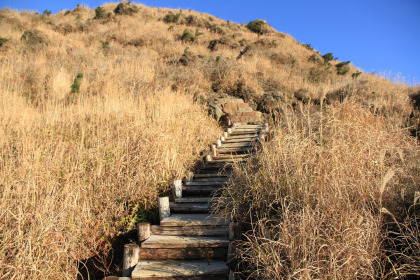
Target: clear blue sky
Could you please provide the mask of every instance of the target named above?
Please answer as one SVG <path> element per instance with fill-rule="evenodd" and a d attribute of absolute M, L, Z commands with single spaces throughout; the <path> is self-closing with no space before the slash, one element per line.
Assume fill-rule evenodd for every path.
<path fill-rule="evenodd" d="M 373 72 L 377 73 L 390 71 L 394 74 L 400 73 L 408 82 L 412 83 L 414 78 L 417 85 L 420 80 L 420 0 L 299 0 L 258 1 L 216 0 L 211 1 L 189 0 L 140 0 L 139 2 L 147 6 L 190 9 L 211 14 L 222 19 L 243 23 L 260 18 L 265 20 L 273 26 L 276 30 L 287 33 L 300 42 L 310 44 L 323 54 L 331 52 L 342 61 L 350 60 L 356 66 L 367 72 Z M 27 9 L 41 11 L 47 9 L 55 13 L 63 9 L 73 9 L 78 3 L 93 8 L 104 3 L 104 1 L 92 0 L 65 0 L 61 1 L 43 0 L 0 0 L 0 8 Z"/>

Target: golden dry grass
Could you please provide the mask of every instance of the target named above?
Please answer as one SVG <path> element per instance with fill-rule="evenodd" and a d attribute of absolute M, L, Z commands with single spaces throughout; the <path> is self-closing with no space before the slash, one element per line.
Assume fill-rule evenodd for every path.
<path fill-rule="evenodd" d="M 286 113 L 274 132 L 273 139 L 263 147 L 262 152 L 246 166 L 238 166 L 235 173 L 237 181 L 223 192 L 231 201 L 224 213 L 243 225 L 247 231 L 239 249 L 246 268 L 241 272 L 252 279 L 378 279 L 418 275 L 418 263 L 420 256 L 416 250 L 419 245 L 419 229 L 415 222 L 420 217 L 412 198 L 420 189 L 418 182 L 420 161 L 416 139 L 411 137 L 397 126 L 375 116 L 369 111 L 351 101 L 327 107 L 321 111 L 311 110 L 310 105 L 301 107 L 297 114 L 288 108 L 283 108 Z M 388 245 L 395 241 L 390 229 L 400 234 L 399 238 L 405 241 L 405 252 L 401 253 L 401 247 L 391 253 Z M 407 230 L 397 230 L 394 224 L 386 230 L 389 220 L 389 212 L 395 215 L 402 227 L 408 226 Z M 394 258 L 398 251 L 401 257 L 400 262 Z M 405 217 L 411 219 L 411 224 L 404 222 Z M 403 254 L 407 259 L 401 262 Z"/>
<path fill-rule="evenodd" d="M 149 8 L 138 4 L 139 12 L 130 17 L 113 14 L 116 4 L 104 4 L 103 9 L 112 16 L 95 20 L 95 11 L 82 6 L 50 16 L 41 16 L 31 12 L 0 10 L 0 37 L 9 39 L 0 49 L 0 239 L 0 275 L 5 279 L 74 279 L 78 273 L 78 262 L 96 256 L 104 259 L 100 267 L 105 273 L 110 269 L 105 257 L 115 237 L 131 228 L 154 208 L 158 194 L 165 191 L 173 178 L 182 176 L 193 164 L 199 152 L 221 132 L 215 122 L 207 117 L 201 102 L 207 98 L 206 93 L 216 91 L 246 98 L 255 106 L 263 92 L 279 88 L 290 102 L 294 102 L 294 92 L 303 88 L 316 100 L 324 96 L 344 96 L 353 102 L 366 103 L 387 119 L 379 120 L 362 111 L 363 121 L 357 122 L 361 129 L 350 135 L 332 133 L 331 122 L 325 121 L 325 136 L 332 146 L 320 147 L 311 142 L 317 134 L 313 133 L 302 138 L 303 125 L 293 130 L 298 121 L 292 119 L 286 132 L 278 132 L 277 141 L 285 141 L 282 137 L 289 134 L 298 142 L 271 146 L 274 154 L 293 158 L 287 172 L 302 172 L 305 177 L 294 182 L 306 187 L 309 176 L 304 169 L 314 163 L 316 156 L 332 158 L 336 180 L 332 188 L 337 188 L 347 164 L 357 164 L 345 154 L 361 150 L 364 141 L 372 141 L 368 148 L 376 152 L 383 151 L 385 141 L 393 150 L 412 145 L 396 130 L 395 135 L 383 128 L 404 126 L 412 111 L 408 96 L 419 90 L 402 84 L 392 83 L 374 75 L 363 73 L 354 81 L 350 75 L 358 70 L 352 66 L 349 74 L 339 77 L 335 72 L 336 60 L 329 65 L 319 65 L 307 60 L 311 55 L 318 54 L 295 41 L 289 34 L 275 33 L 259 36 L 247 30 L 244 25 L 225 22 L 210 15 L 182 10 L 179 23 L 166 23 L 162 20 L 169 12 L 180 13 L 176 10 Z M 372 231 L 359 237 L 369 243 L 370 252 L 351 242 L 345 251 L 347 255 L 364 254 L 365 275 L 370 275 L 378 238 L 378 216 L 368 216 L 362 207 L 349 205 L 341 218 L 351 219 L 347 223 L 355 225 L 348 211 L 355 209 L 365 218 L 363 225 Z M 366 201 L 377 199 L 377 192 L 372 192 L 383 174 L 377 170 L 389 166 L 378 158 L 371 164 L 367 156 L 357 153 L 359 163 L 367 164 L 367 170 L 355 165 L 349 186 L 354 186 L 360 177 L 368 182 Z M 345 112 L 357 120 L 360 108 L 346 105 L 327 115 L 336 124 L 351 122 L 337 112 Z M 20 39 L 25 30 L 36 30 L 43 33 L 44 43 L 27 44 Z M 342 265 L 338 251 L 328 249 L 317 265 Z M 201 33 L 192 44 L 183 42 L 180 38 L 185 29 Z M 324 273 L 324 268 L 305 265 L 296 265 L 296 271 Z M 71 86 L 79 73 L 83 74 L 79 92 L 71 92 Z M 248 44 L 252 47 L 243 60 L 236 60 L 239 50 Z M 311 223 L 318 223 L 321 218 L 312 216 L 312 212 L 303 212 Z M 330 188 L 325 182 L 316 190 L 328 195 Z M 222 41 L 213 52 L 208 48 L 210 41 Z M 341 275 L 354 275 L 346 262 Z M 290 226 L 298 231 L 303 218 L 296 216 L 296 224 Z M 301 152 L 302 158 L 291 157 L 294 150 Z M 302 155 L 321 149 L 306 160 Z M 338 227 L 336 234 L 345 240 L 346 236 Z M 183 57 L 189 61 L 187 67 L 178 62 Z M 300 120 L 317 121 L 308 116 Z M 295 247 L 287 252 L 299 252 Z M 362 194 L 355 190 L 354 197 Z"/>

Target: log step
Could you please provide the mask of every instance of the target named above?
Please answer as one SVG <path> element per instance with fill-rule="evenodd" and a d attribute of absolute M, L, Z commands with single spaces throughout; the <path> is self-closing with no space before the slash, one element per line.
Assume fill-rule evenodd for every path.
<path fill-rule="evenodd" d="M 235 155 L 231 154 L 233 155 L 221 155 L 212 157 L 213 160 L 226 159 L 239 159 L 249 157 L 249 155 L 245 154 Z"/>
<path fill-rule="evenodd" d="M 200 259 L 207 260 L 211 261 L 217 259 L 226 259 L 228 252 L 226 248 L 208 248 L 204 247 L 202 248 L 188 248 L 168 249 L 164 248 L 150 249 L 145 249 L 141 248 L 139 252 L 139 259 L 142 260 L 193 260 Z"/>
<path fill-rule="evenodd" d="M 258 137 L 254 137 L 250 138 L 243 138 L 229 139 L 225 139 L 225 141 L 221 141 L 222 145 L 225 143 L 232 143 L 247 142 L 251 142 L 255 141 L 259 139 Z"/>
<path fill-rule="evenodd" d="M 219 178 L 227 177 L 231 175 L 230 173 L 211 173 L 207 174 L 203 173 L 204 174 L 197 173 L 199 174 L 194 174 L 194 178 L 214 178 L 214 177 L 218 178 L 221 177 Z"/>
<path fill-rule="evenodd" d="M 191 181 L 184 184 L 187 186 L 222 186 L 228 181 L 221 181 L 223 182 L 217 181 Z"/>
<path fill-rule="evenodd" d="M 214 192 L 222 188 L 222 186 L 217 186 L 211 185 L 213 186 L 183 186 L 182 190 L 184 194 L 188 194 L 193 195 L 191 194 L 198 195 L 209 195 Z"/>
<path fill-rule="evenodd" d="M 147 280 L 166 279 L 164 280 L 173 279 L 204 279 L 207 277 L 216 277 L 213 279 L 228 279 L 229 269 L 224 261 L 212 261 L 210 262 L 206 260 L 202 261 L 188 261 L 167 260 L 163 261 L 139 261 L 131 275 L 132 279 L 140 279 Z"/>
<path fill-rule="evenodd" d="M 170 207 L 171 213 L 189 213 L 187 212 L 194 213 L 208 213 L 211 209 L 211 205 L 208 203 L 170 203 Z"/>
<path fill-rule="evenodd" d="M 166 249 L 189 248 L 198 248 L 202 247 L 213 248 L 228 247 L 230 241 L 228 237 L 224 236 L 223 237 L 217 236 L 180 236 L 170 236 L 156 235 L 152 235 L 146 240 L 141 244 L 141 248 L 150 249 L 164 248 Z"/>
<path fill-rule="evenodd" d="M 227 236 L 229 232 L 228 227 L 224 226 L 187 226 L 183 227 L 171 226 L 156 226 L 152 225 L 150 228 L 151 234 L 158 235 L 182 236 Z"/>
<path fill-rule="evenodd" d="M 223 226 L 227 225 L 227 220 L 223 218 L 218 215 L 210 214 L 172 214 L 171 216 L 163 219 L 160 223 L 161 226 Z"/>
<path fill-rule="evenodd" d="M 251 147 L 233 148 L 225 148 L 221 147 L 223 148 L 218 148 L 217 151 L 220 154 L 225 154 L 241 152 L 250 152 L 254 150 L 255 149 Z"/>
<path fill-rule="evenodd" d="M 250 134 L 246 134 L 234 135 L 230 134 L 226 139 L 227 140 L 235 139 L 248 138 L 254 138 L 258 137 L 258 134 L 252 133 Z"/>
<path fill-rule="evenodd" d="M 194 178 L 193 176 L 194 182 L 212 182 L 221 183 L 225 183 L 229 182 L 229 178 L 227 177 L 202 177 L 202 178 L 194 176 Z"/>
<path fill-rule="evenodd" d="M 213 201 L 217 201 L 218 200 L 217 198 L 207 197 L 184 197 L 180 198 L 176 198 L 175 201 L 177 203 L 209 203 Z"/>
<path fill-rule="evenodd" d="M 227 143 L 220 145 L 222 146 L 217 148 L 223 148 L 227 147 L 225 148 L 238 147 L 250 147 L 255 145 L 255 143 L 247 142 L 242 142 L 238 143 Z"/>

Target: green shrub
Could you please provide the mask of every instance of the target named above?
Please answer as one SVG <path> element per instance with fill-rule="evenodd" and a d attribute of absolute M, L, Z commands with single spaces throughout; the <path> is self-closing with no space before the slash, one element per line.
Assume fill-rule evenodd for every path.
<path fill-rule="evenodd" d="M 95 10 L 95 15 L 94 19 L 101 19 L 105 18 L 105 10 L 100 6 L 98 6 Z"/>
<path fill-rule="evenodd" d="M 42 14 L 44 16 L 50 16 L 51 15 L 51 11 L 49 10 L 44 10 Z"/>
<path fill-rule="evenodd" d="M 308 59 L 308 61 L 320 64 L 321 62 L 322 64 L 323 60 L 319 55 L 316 54 L 311 55 Z"/>
<path fill-rule="evenodd" d="M 309 50 L 313 50 L 313 47 L 309 44 L 303 44 L 303 46 Z"/>
<path fill-rule="evenodd" d="M 169 23 L 178 23 L 180 17 L 180 13 L 175 14 L 171 12 L 169 12 L 163 19 L 164 22 Z"/>
<path fill-rule="evenodd" d="M 1 37 L 0 38 L 0 47 L 4 45 L 3 44 L 7 42 L 9 39 L 8 39 Z"/>
<path fill-rule="evenodd" d="M 75 79 L 74 80 L 73 84 L 71 86 L 71 93 L 78 93 L 80 92 L 80 88 L 82 77 L 83 79 L 83 75 L 82 73 L 78 73 Z"/>
<path fill-rule="evenodd" d="M 337 60 L 339 58 L 333 57 L 333 54 L 332 53 L 328 53 L 322 56 L 324 60 L 325 63 L 329 63 L 328 62 L 333 60 Z"/>
<path fill-rule="evenodd" d="M 184 33 L 180 36 L 180 40 L 182 40 L 184 42 L 194 42 L 196 38 L 195 37 L 189 30 L 186 29 L 182 32 Z"/>
<path fill-rule="evenodd" d="M 268 32 L 265 29 L 266 22 L 262 20 L 258 19 L 259 20 L 255 20 L 248 23 L 246 27 L 251 31 L 261 35 Z"/>
<path fill-rule="evenodd" d="M 346 61 L 348 62 L 341 62 L 336 65 L 337 73 L 339 75 L 345 75 L 350 69 L 349 65 L 350 61 Z"/>
<path fill-rule="evenodd" d="M 353 79 L 357 79 L 358 77 L 362 72 L 358 71 L 354 73 L 353 72 L 352 77 Z"/>
<path fill-rule="evenodd" d="M 128 3 L 122 2 L 117 5 L 113 12 L 116 14 L 123 15 L 132 15 L 138 12 L 139 10 L 139 9 L 136 5 Z"/>

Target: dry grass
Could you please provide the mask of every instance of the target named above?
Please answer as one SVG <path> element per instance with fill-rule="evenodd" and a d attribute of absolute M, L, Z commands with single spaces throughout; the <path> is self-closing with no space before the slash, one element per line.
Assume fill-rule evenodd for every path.
<path fill-rule="evenodd" d="M 236 173 L 238 180 L 224 191 L 232 200 L 225 213 L 244 225 L 247 230 L 242 245 L 241 254 L 246 265 L 245 275 L 254 279 L 373 279 L 404 275 L 390 269 L 389 260 L 398 270 L 401 263 L 386 257 L 392 255 L 383 243 L 390 241 L 389 230 L 384 230 L 384 211 L 390 211 L 401 218 L 409 216 L 404 209 L 404 202 L 412 205 L 414 193 L 420 190 L 418 183 L 419 169 L 418 144 L 402 130 L 375 116 L 369 111 L 351 101 L 324 108 L 322 112 L 303 105 L 297 113 L 284 108 L 287 113 L 274 132 L 273 139 L 263 147 L 262 153 L 245 167 L 238 167 Z M 400 238 L 409 243 L 404 253 L 412 263 L 404 262 L 404 274 L 418 274 L 418 251 L 409 251 L 419 247 L 418 228 L 411 226 L 409 230 L 401 231 Z M 411 222 L 420 216 L 413 215 L 413 206 L 411 206 Z M 397 201 L 402 193 L 405 201 Z"/>
<path fill-rule="evenodd" d="M 338 267 L 337 277 L 356 274 L 347 261 L 363 254 L 361 275 L 370 276 L 378 259 L 374 252 L 381 252 L 377 242 L 381 237 L 378 225 L 378 185 L 388 168 L 395 165 L 396 174 L 391 181 L 403 178 L 407 167 L 397 160 L 395 149 L 403 156 L 414 145 L 394 127 L 404 126 L 413 109 L 407 97 L 419 90 L 402 84 L 392 83 L 374 75 L 363 73 L 354 81 L 350 75 L 358 70 L 352 66 L 348 75 L 338 76 L 335 71 L 336 60 L 329 65 L 319 65 L 307 59 L 317 51 L 310 50 L 285 33 L 272 33 L 259 36 L 248 31 L 245 25 L 225 22 L 210 15 L 189 11 L 149 8 L 138 4 L 139 12 L 131 16 L 114 15 L 115 4 L 105 4 L 105 19 L 94 19 L 95 11 L 82 6 L 50 16 L 41 16 L 31 12 L 0 10 L 0 37 L 8 39 L 0 48 L 0 245 L 0 275 L 5 279 L 74 279 L 78 272 L 78 261 L 100 255 L 100 267 L 105 273 L 111 268 L 105 257 L 115 237 L 131 228 L 141 219 L 150 219 L 148 210 L 155 206 L 157 196 L 168 188 L 168 182 L 186 173 L 201 150 L 220 133 L 217 124 L 208 118 L 199 102 L 207 98 L 206 94 L 215 91 L 246 98 L 253 106 L 264 91 L 280 89 L 289 102 L 294 102 L 294 92 L 305 88 L 314 100 L 326 96 L 331 100 L 340 99 L 365 104 L 387 119 L 379 120 L 354 105 L 332 106 L 322 118 L 325 126 L 319 129 L 319 115 L 314 119 L 303 110 L 301 119 L 291 113 L 271 145 L 261 159 L 264 165 L 255 178 L 257 192 L 261 192 L 261 204 L 270 202 L 264 198 L 273 196 L 278 200 L 274 206 L 292 210 L 290 204 L 300 211 L 285 211 L 276 215 L 290 215 L 284 238 L 318 245 L 323 244 L 316 234 L 331 242 L 318 253 L 302 253 L 298 244 L 287 249 L 294 260 L 306 255 L 304 264 L 294 263 L 290 275 L 313 275 L 317 277 Z M 312 223 L 318 224 L 325 219 L 330 214 L 335 229 L 326 225 L 310 236 L 302 236 Z M 28 44 L 20 39 L 25 30 L 36 30 L 43 42 Z M 179 39 L 186 28 L 197 35 L 193 42 L 186 43 Z M 166 23 L 162 20 L 170 12 L 181 15 L 178 23 Z M 79 73 L 83 74 L 79 91 L 71 92 L 71 86 Z M 243 60 L 235 60 L 240 49 L 248 45 L 252 47 Z M 333 211 L 328 209 L 328 199 L 332 201 L 333 209 L 344 209 L 343 216 L 335 217 Z M 262 219 L 261 233 L 268 233 L 275 229 Z M 343 240 L 351 239 L 357 233 L 360 243 L 348 242 L 346 247 L 340 249 Z M 221 41 L 213 51 L 208 48 L 212 39 Z M 326 196 L 320 205 L 314 197 L 320 193 Z M 352 210 L 363 219 L 360 226 L 354 217 Z M 288 188 L 282 187 L 285 179 L 291 180 Z M 273 165 L 268 173 L 265 159 Z M 330 192 L 341 187 L 342 191 L 335 195 Z M 394 152 L 388 162 L 387 149 Z M 319 159 L 332 165 L 320 166 Z M 255 237 L 260 242 L 264 236 L 257 233 Z M 180 58 L 187 59 L 187 65 L 180 63 Z M 403 162 L 413 163 L 408 156 Z M 281 258 L 277 265 L 286 265 Z M 327 171 L 334 175 L 328 180 Z M 260 263 L 257 271 L 264 271 Z M 355 184 L 366 186 L 358 189 Z"/>

